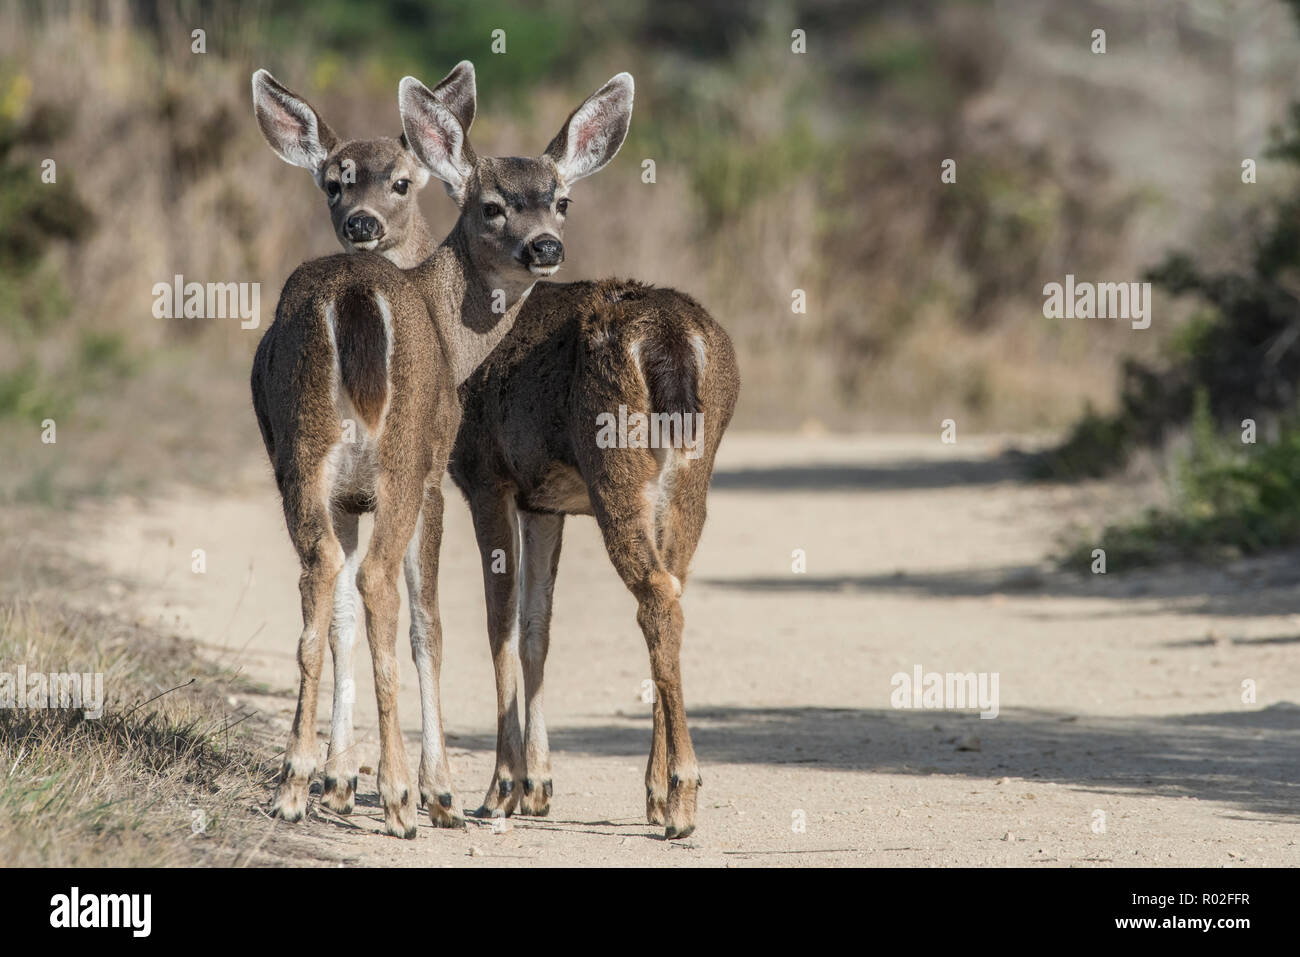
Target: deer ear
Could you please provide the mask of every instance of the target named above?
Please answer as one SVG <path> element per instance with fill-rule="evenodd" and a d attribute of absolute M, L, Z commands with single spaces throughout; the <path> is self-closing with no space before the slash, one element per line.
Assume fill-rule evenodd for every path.
<path fill-rule="evenodd" d="M 432 174 L 443 181 L 449 194 L 458 204 L 463 201 L 466 186 L 476 160 L 458 116 L 416 78 L 407 75 L 399 83 L 399 105 L 405 138 L 415 156 Z M 471 91 L 473 78 L 471 67 L 470 76 Z"/>
<path fill-rule="evenodd" d="M 275 153 L 286 162 L 309 170 L 318 179 L 325 160 L 338 143 L 338 138 L 310 105 L 278 82 L 267 70 L 261 69 L 252 75 L 253 103 L 256 117 L 264 137 Z"/>
<path fill-rule="evenodd" d="M 476 78 L 474 66 L 469 60 L 459 62 L 441 82 L 432 91 L 435 98 L 450 110 L 460 124 L 463 132 L 467 135 L 476 116 Z"/>
<path fill-rule="evenodd" d="M 617 75 L 580 105 L 571 115 L 545 152 L 555 163 L 561 179 L 566 183 L 571 183 L 597 172 L 614 158 L 626 137 L 633 105 L 634 87 L 632 76 L 625 72 Z"/>

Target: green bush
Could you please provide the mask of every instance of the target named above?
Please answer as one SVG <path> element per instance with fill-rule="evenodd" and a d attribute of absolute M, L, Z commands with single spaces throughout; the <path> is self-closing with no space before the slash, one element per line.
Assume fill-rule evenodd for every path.
<path fill-rule="evenodd" d="M 1300 543 L 1300 416 L 1293 416 L 1283 423 L 1278 441 L 1260 445 L 1244 444 L 1239 433 L 1219 433 L 1204 389 L 1194 399 L 1190 447 L 1178 465 L 1173 505 L 1164 509 L 1150 509 L 1138 521 L 1106 527 L 1098 542 L 1077 542 L 1065 558 L 1067 566 L 1086 567 L 1094 547 L 1105 548 L 1109 567 L 1130 566 L 1174 559 L 1215 560 Z"/>

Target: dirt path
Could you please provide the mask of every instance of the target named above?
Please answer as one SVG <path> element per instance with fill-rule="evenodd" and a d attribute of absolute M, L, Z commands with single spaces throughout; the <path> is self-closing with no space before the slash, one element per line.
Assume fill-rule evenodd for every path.
<path fill-rule="evenodd" d="M 381 836 L 373 776 L 361 776 L 359 809 L 350 819 L 317 812 L 293 831 L 296 845 L 324 861 L 373 865 L 772 864 L 979 865 L 1297 865 L 1300 852 L 1300 556 L 1280 556 L 1213 572 L 1177 570 L 1070 576 L 1044 570 L 1043 559 L 1066 521 L 1125 503 L 1121 487 L 1058 488 L 1021 484 L 991 438 L 944 446 L 934 438 L 802 438 L 737 433 L 724 442 L 706 531 L 684 599 L 687 624 L 683 666 L 694 737 L 705 777 L 697 833 L 686 843 L 667 843 L 644 820 L 642 778 L 651 725 L 640 687 L 649 669 L 631 598 L 613 573 L 591 519 L 569 519 L 557 589 L 547 685 L 555 791 L 551 818 L 514 818 L 504 834 L 476 821 L 464 832 L 439 832 L 425 824 L 411 843 Z M 129 587 L 131 600 L 275 691 L 296 688 L 297 567 L 268 474 L 260 463 L 223 498 L 181 493 L 143 508 L 118 504 L 85 516 L 98 530 L 90 554 Z M 458 802 L 476 807 L 490 778 L 496 712 L 477 559 L 466 507 L 450 491 L 441 590 L 446 645 L 442 696 Z M 923 671 L 998 673 L 1000 714 L 983 721 L 972 711 L 894 709 L 892 675 Z M 363 766 L 377 762 L 374 698 L 363 644 L 359 653 L 357 726 Z M 419 708 L 413 665 L 403 654 L 401 714 L 414 767 L 418 756 Z M 267 695 L 242 702 L 273 713 L 279 734 L 291 716 L 293 698 Z M 329 668 L 325 668 L 320 729 L 328 732 Z M 206 574 L 191 573 L 192 549 L 206 552 Z M 791 573 L 793 549 L 806 552 L 807 573 Z M 1244 680 L 1256 682 L 1256 703 L 1241 703 Z"/>

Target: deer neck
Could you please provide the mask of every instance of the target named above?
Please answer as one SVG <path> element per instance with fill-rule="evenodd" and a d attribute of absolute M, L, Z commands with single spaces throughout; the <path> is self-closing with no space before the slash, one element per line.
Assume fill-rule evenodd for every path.
<path fill-rule="evenodd" d="M 422 216 L 412 215 L 411 225 L 401 245 L 384 252 L 385 257 L 402 269 L 413 269 L 429 258 L 436 250 L 438 245 L 430 228 Z"/>
<path fill-rule="evenodd" d="M 460 220 L 428 260 L 416 272 L 432 316 L 442 330 L 458 385 L 466 380 L 510 330 L 536 280 L 526 273 L 513 267 L 497 272 L 488 272 L 475 261 Z"/>

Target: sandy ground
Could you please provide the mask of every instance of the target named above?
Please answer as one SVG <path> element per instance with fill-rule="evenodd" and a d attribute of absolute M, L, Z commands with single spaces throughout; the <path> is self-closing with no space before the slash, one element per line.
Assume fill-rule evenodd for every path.
<path fill-rule="evenodd" d="M 1281 555 L 1222 568 L 1063 574 L 1044 562 L 1063 526 L 1132 506 L 1123 485 L 1060 487 L 1022 484 L 998 439 L 800 437 L 735 433 L 723 443 L 706 530 L 685 595 L 684 685 L 704 781 L 697 832 L 686 842 L 667 842 L 643 819 L 643 769 L 650 736 L 649 706 L 640 697 L 649 666 L 630 597 L 608 563 L 592 519 L 569 519 L 557 588 L 547 684 L 555 794 L 548 819 L 513 817 L 502 834 L 475 820 L 461 833 L 422 826 L 414 842 L 381 836 L 374 775 L 362 774 L 357 812 L 344 819 L 317 807 L 303 824 L 267 823 L 313 860 L 371 865 L 1296 865 L 1300 856 L 1300 555 Z M 268 470 L 258 462 L 220 498 L 179 490 L 146 506 L 118 503 L 86 512 L 90 555 L 126 587 L 126 600 L 276 692 L 239 701 L 268 715 L 281 743 L 295 704 L 298 574 Z M 442 698 L 458 802 L 477 807 L 490 778 L 496 713 L 477 558 L 466 506 L 450 488 L 440 593 L 446 642 Z M 891 678 L 919 666 L 925 671 L 998 674 L 999 714 L 983 720 L 972 710 L 893 708 Z M 367 653 L 359 646 L 357 727 L 363 766 L 377 763 L 375 708 Z M 403 654 L 401 716 L 414 769 L 418 759 L 419 705 L 413 665 Z M 330 696 L 327 664 L 319 717 L 323 760 Z M 206 573 L 191 572 L 192 549 L 206 551 Z M 806 573 L 792 573 L 793 550 L 806 552 Z M 1255 701 L 1242 703 L 1244 681 L 1254 681 Z"/>

